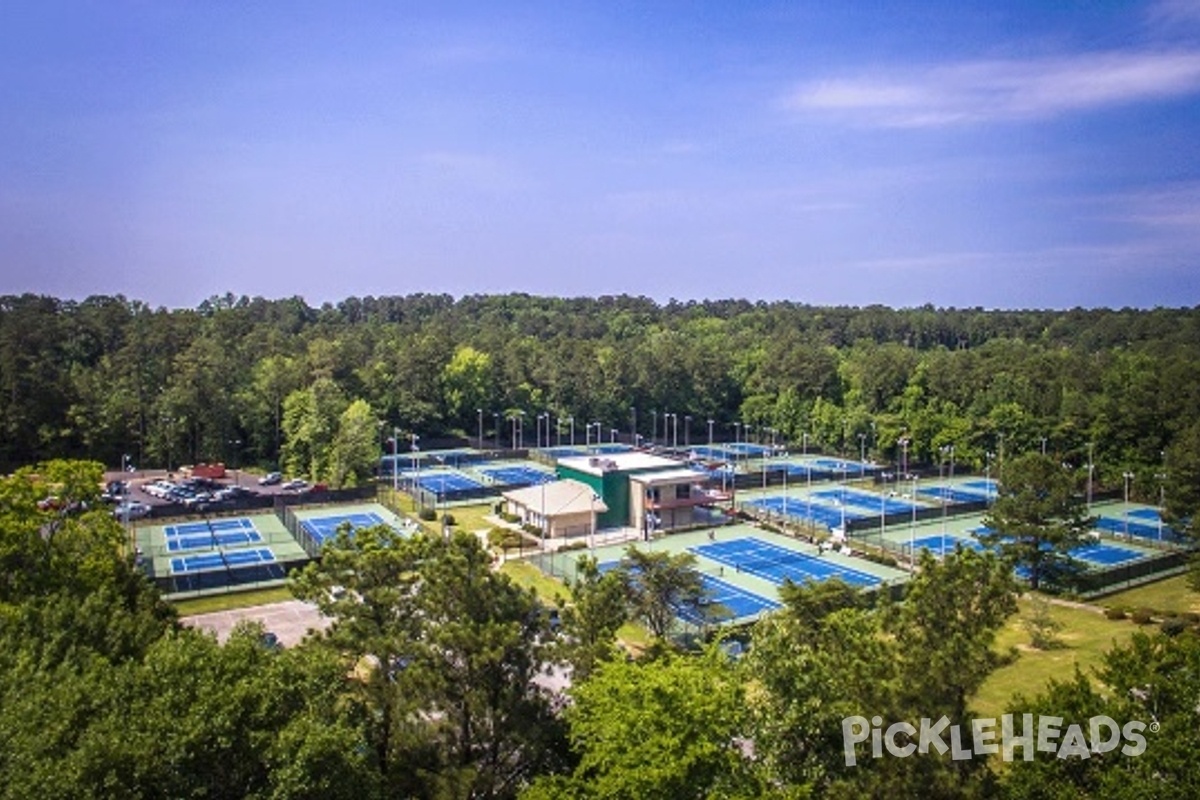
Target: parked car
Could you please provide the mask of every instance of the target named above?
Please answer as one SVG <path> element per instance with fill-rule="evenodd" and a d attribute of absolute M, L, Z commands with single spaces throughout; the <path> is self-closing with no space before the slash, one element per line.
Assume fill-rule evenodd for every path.
<path fill-rule="evenodd" d="M 149 505 L 136 501 L 124 501 L 116 506 L 112 513 L 114 518 L 122 521 L 128 519 L 138 519 L 143 518 L 150 514 L 151 509 Z"/>
<path fill-rule="evenodd" d="M 258 479 L 258 483 L 265 486 L 279 484 L 282 480 L 282 475 L 278 472 L 270 472 Z"/>
<path fill-rule="evenodd" d="M 308 486 L 307 481 L 300 479 L 293 479 L 281 484 L 280 488 L 285 491 L 304 491 Z"/>

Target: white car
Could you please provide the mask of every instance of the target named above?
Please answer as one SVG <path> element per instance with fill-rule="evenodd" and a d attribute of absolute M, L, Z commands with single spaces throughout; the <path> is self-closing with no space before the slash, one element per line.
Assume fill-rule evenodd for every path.
<path fill-rule="evenodd" d="M 127 501 L 119 504 L 114 508 L 112 514 L 114 518 L 121 521 L 144 518 L 150 514 L 151 510 L 149 505 L 136 501 Z"/>
<path fill-rule="evenodd" d="M 280 485 L 280 490 L 291 491 L 301 491 L 307 488 L 308 484 L 305 480 L 299 479 L 293 479 Z"/>
<path fill-rule="evenodd" d="M 282 481 L 282 475 L 278 472 L 270 472 L 258 479 L 258 484 L 263 486 L 277 484 Z"/>

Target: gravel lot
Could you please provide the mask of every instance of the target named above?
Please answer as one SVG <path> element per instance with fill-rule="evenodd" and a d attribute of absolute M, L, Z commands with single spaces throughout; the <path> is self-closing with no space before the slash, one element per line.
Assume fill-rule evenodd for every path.
<path fill-rule="evenodd" d="M 331 620 L 320 615 L 316 607 L 298 600 L 283 602 L 247 608 L 195 615 L 182 618 L 183 624 L 213 632 L 222 643 L 240 620 L 252 620 L 261 622 L 267 631 L 274 632 L 283 646 L 292 646 L 300 642 L 310 630 L 324 630 Z"/>

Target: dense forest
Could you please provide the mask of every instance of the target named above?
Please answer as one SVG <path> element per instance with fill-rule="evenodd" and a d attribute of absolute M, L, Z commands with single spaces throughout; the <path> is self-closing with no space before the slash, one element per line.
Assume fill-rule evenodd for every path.
<path fill-rule="evenodd" d="M 315 308 L 298 299 L 214 297 L 189 310 L 167 310 L 119 296 L 70 301 L 33 295 L 0 297 L 0 469 L 67 455 L 118 464 L 124 455 L 147 466 L 203 460 L 286 466 L 319 478 L 354 480 L 337 464 L 339 449 L 381 447 L 394 428 L 428 437 L 458 431 L 474 436 L 481 417 L 488 436 L 514 412 L 602 422 L 602 428 L 661 435 L 663 415 L 670 411 L 692 442 L 705 438 L 710 418 L 717 438 L 733 438 L 735 427 L 758 439 L 769 429 L 788 443 L 897 460 L 902 438 L 910 461 L 931 463 L 950 444 L 960 464 L 981 468 L 986 460 L 1044 447 L 1067 463 L 1086 464 L 1090 442 L 1101 481 L 1135 470 L 1134 493 L 1152 494 L 1163 451 L 1200 415 L 1200 309 L 1025 311 L 824 307 L 734 300 L 659 304 L 644 297 L 548 298 L 517 295 L 462 297 L 417 294 L 403 297 L 353 298 Z"/>

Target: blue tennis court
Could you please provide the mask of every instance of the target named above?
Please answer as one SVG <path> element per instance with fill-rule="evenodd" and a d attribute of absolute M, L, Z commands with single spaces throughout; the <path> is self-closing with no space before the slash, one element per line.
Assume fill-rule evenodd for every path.
<path fill-rule="evenodd" d="M 245 530 L 255 530 L 254 521 L 244 518 L 225 518 L 203 521 L 164 526 L 164 535 L 169 538 L 203 533 Z"/>
<path fill-rule="evenodd" d="M 170 563 L 172 574 L 189 573 L 254 566 L 275 562 L 275 555 L 269 547 L 212 552 L 172 558 Z"/>
<path fill-rule="evenodd" d="M 802 478 L 815 477 L 823 478 L 832 475 L 832 471 L 820 467 L 814 464 L 806 464 L 788 463 L 784 465 L 784 469 L 789 477 L 798 477 Z"/>
<path fill-rule="evenodd" d="M 951 504 L 984 502 L 986 498 L 981 494 L 947 486 L 922 487 L 917 490 L 918 495 Z"/>
<path fill-rule="evenodd" d="M 863 472 L 874 470 L 875 467 L 858 462 L 832 458 L 818 458 L 813 461 L 814 466 L 822 468 L 832 473 L 845 473 L 851 475 Z"/>
<path fill-rule="evenodd" d="M 482 473 L 492 480 L 495 484 L 510 486 L 520 486 L 537 485 L 555 480 L 555 476 L 543 470 L 521 465 L 481 469 Z"/>
<path fill-rule="evenodd" d="M 696 446 L 691 449 L 692 457 L 698 459 L 721 460 L 725 460 L 730 457 L 730 453 L 725 448 L 718 446 Z"/>
<path fill-rule="evenodd" d="M 1157 509 L 1151 508 L 1140 508 L 1127 511 L 1129 517 L 1140 520 L 1152 522 L 1156 525 L 1162 520 Z"/>
<path fill-rule="evenodd" d="M 691 608 L 677 608 L 677 616 L 689 622 L 700 624 L 729 621 L 754 617 L 765 611 L 773 610 L 780 607 L 779 603 L 735 586 L 718 578 L 702 573 L 701 577 L 704 587 L 708 594 L 707 605 L 720 605 L 725 612 L 706 617 Z"/>
<path fill-rule="evenodd" d="M 746 505 L 756 508 L 760 508 L 772 514 L 778 514 L 801 520 L 821 524 L 831 529 L 841 527 L 844 521 L 861 518 L 868 515 L 844 506 L 837 508 L 806 500 L 801 500 L 779 496 L 774 496 L 747 501 Z"/>
<path fill-rule="evenodd" d="M 904 545 L 905 549 L 926 550 L 932 553 L 935 557 L 942 558 L 954 552 L 956 547 L 960 545 L 965 549 L 980 551 L 984 550 L 985 546 L 977 540 L 958 537 L 950 535 L 927 535 Z"/>
<path fill-rule="evenodd" d="M 1119 564 L 1139 559 L 1144 557 L 1142 553 L 1130 549 L 1104 544 L 1093 544 L 1079 547 L 1071 550 L 1070 555 L 1075 558 L 1107 566 Z"/>
<path fill-rule="evenodd" d="M 675 607 L 676 616 L 694 624 L 721 622 L 754 617 L 763 611 L 776 609 L 781 605 L 777 602 L 740 588 L 716 577 L 700 572 L 702 584 L 708 595 L 706 605 L 722 605 L 727 612 L 707 616 L 692 608 Z M 620 561 L 609 561 L 598 564 L 599 573 L 604 574 L 620 566 Z"/>
<path fill-rule="evenodd" d="M 821 490 L 813 493 L 813 496 L 825 499 L 835 499 L 842 503 L 855 506 L 877 514 L 882 510 L 886 514 L 911 513 L 917 506 L 909 502 L 861 491 L 841 487 L 832 489 Z"/>
<path fill-rule="evenodd" d="M 311 518 L 301 521 L 302 528 L 311 535 L 318 545 L 322 544 L 325 540 L 334 536 L 339 528 L 344 524 L 348 524 L 353 529 L 372 527 L 377 525 L 386 524 L 383 518 L 372 512 L 343 514 Z"/>
<path fill-rule="evenodd" d="M 1091 543 L 1076 547 L 1068 552 L 1071 557 L 1105 566 L 1110 566 L 1144 558 L 1145 554 L 1132 549 L 1101 543 Z M 972 532 L 978 535 L 992 533 L 991 529 L 984 526 L 976 528 Z M 1052 546 L 1044 542 L 1041 549 L 1050 550 Z M 1013 541 L 1007 538 L 1003 541 Z"/>
<path fill-rule="evenodd" d="M 465 491 L 482 488 L 482 484 L 464 475 L 446 472 L 423 473 L 416 479 L 421 489 L 440 495 L 450 492 Z"/>
<path fill-rule="evenodd" d="M 987 479 L 974 479 L 962 483 L 961 487 L 966 489 L 975 491 L 988 497 L 995 497 L 998 491 L 998 485 L 995 480 Z"/>
<path fill-rule="evenodd" d="M 261 542 L 262 538 L 256 529 L 240 529 L 238 530 L 218 530 L 200 534 L 193 534 L 178 536 L 170 536 L 166 538 L 168 552 L 174 552 L 209 549 L 213 547 L 223 548 L 228 547 L 234 547 Z"/>
<path fill-rule="evenodd" d="M 730 443 L 724 446 L 727 451 L 738 454 L 743 457 L 759 457 L 771 453 L 771 448 L 766 446 L 742 442 Z"/>
<path fill-rule="evenodd" d="M 860 587 L 877 586 L 882 580 L 869 574 L 760 540 L 753 536 L 690 547 L 689 551 L 745 573 L 759 577 L 779 585 L 789 580 L 795 583 L 820 582 L 836 577 L 850 585 Z"/>
<path fill-rule="evenodd" d="M 1176 541 L 1183 541 L 1184 537 L 1169 527 L 1138 521 L 1132 518 L 1118 518 L 1102 516 L 1095 522 L 1095 528 L 1112 533 L 1127 534 L 1133 537 L 1155 540 Z"/>

